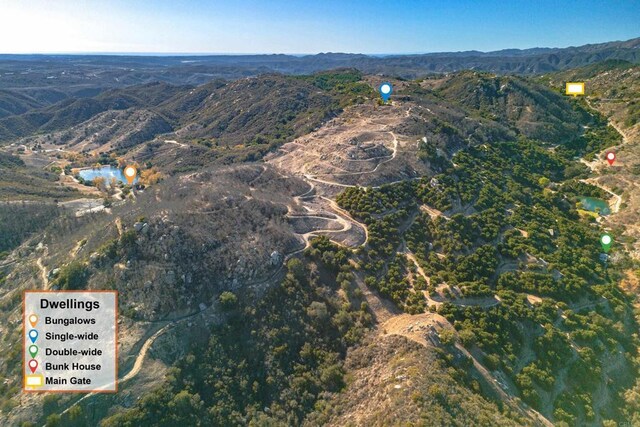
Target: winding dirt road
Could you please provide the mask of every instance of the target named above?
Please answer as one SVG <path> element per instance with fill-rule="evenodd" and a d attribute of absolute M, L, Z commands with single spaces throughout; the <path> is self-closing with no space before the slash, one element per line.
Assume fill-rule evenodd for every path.
<path fill-rule="evenodd" d="M 42 263 L 42 257 L 40 257 L 36 260 L 36 264 L 40 271 L 40 275 L 42 283 L 42 287 L 43 291 L 48 289 L 48 274 L 46 269 Z"/>
<path fill-rule="evenodd" d="M 338 229 L 319 229 L 297 234 L 304 240 L 304 247 L 289 254 L 288 258 L 307 249 L 310 245 L 310 239 L 322 235 L 328 235 L 347 232 L 355 226 L 360 228 L 364 233 L 365 237 L 363 242 L 356 246 L 364 246 L 368 241 L 369 236 L 367 226 L 359 222 L 352 218 L 348 212 L 338 206 L 335 201 L 324 196 L 315 195 L 311 195 L 316 189 L 315 185 L 308 180 L 306 182 L 310 185 L 310 189 L 304 193 L 294 198 L 297 202 L 307 210 L 307 213 L 293 214 L 289 205 L 289 211 L 286 216 L 289 218 L 312 218 L 338 222 L 342 228 Z M 325 216 L 321 215 L 313 209 L 305 205 L 305 199 L 313 199 L 318 198 L 329 203 L 331 211 Z M 341 246 L 345 246 L 343 243 L 332 240 L 335 243 Z"/>

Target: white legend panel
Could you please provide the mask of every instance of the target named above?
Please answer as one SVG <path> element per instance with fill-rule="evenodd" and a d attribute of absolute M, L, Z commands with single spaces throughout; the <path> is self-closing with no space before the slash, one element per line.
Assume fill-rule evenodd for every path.
<path fill-rule="evenodd" d="M 24 296 L 24 391 L 93 392 L 117 392 L 117 291 L 25 291 Z"/>

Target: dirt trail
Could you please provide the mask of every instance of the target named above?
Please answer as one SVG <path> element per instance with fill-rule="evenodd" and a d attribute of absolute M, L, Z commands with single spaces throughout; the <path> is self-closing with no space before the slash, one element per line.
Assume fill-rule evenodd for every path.
<path fill-rule="evenodd" d="M 145 340 L 138 354 L 130 371 L 118 380 L 118 384 L 119 386 L 126 382 L 127 382 L 136 377 L 142 370 L 143 365 L 150 348 L 157 339 L 173 327 L 196 316 L 203 314 L 215 306 L 211 305 L 205 309 L 182 317 L 171 321 L 167 321 L 168 323 Z M 90 393 L 83 396 L 69 405 L 60 415 L 64 415 L 74 406 L 99 393 Z"/>
<path fill-rule="evenodd" d="M 426 275 L 426 274 L 423 269 L 418 262 L 417 258 L 415 256 L 412 251 L 411 251 L 405 246 L 406 250 L 404 252 L 406 256 L 416 267 L 418 273 L 426 280 L 427 284 L 430 284 L 430 277 Z"/>
<path fill-rule="evenodd" d="M 119 382 L 121 384 L 133 378 L 138 375 L 142 368 L 144 361 L 149 350 L 151 346 L 159 336 L 163 335 L 168 329 L 176 324 L 176 322 L 172 322 L 163 327 L 146 340 L 141 349 L 139 354 L 136 359 L 132 368 Z M 196 313 L 193 315 L 200 314 L 201 313 Z"/>
<path fill-rule="evenodd" d="M 399 335 L 411 340 L 425 347 L 434 346 L 433 340 L 438 340 L 437 333 L 443 329 L 454 329 L 444 317 L 434 313 L 424 313 L 415 315 L 401 314 L 386 318 L 378 327 L 378 334 L 382 336 Z M 458 351 L 471 360 L 476 371 L 481 375 L 485 382 L 499 398 L 513 409 L 526 416 L 537 421 L 541 425 L 552 427 L 552 423 L 539 413 L 525 405 L 513 395 L 504 390 L 503 386 L 508 389 L 503 383 L 502 387 L 497 379 L 478 361 L 476 357 L 472 354 L 459 343 L 455 343 L 455 347 Z"/>
<path fill-rule="evenodd" d="M 48 290 L 49 285 L 48 276 L 48 272 L 46 268 L 43 263 L 43 259 L 48 255 L 48 246 L 41 243 L 42 252 L 41 256 L 36 259 L 36 265 L 40 272 L 40 277 L 42 284 L 42 290 Z"/>
<path fill-rule="evenodd" d="M 537 421 L 542 425 L 549 427 L 553 427 L 553 424 L 545 417 L 537 411 L 533 409 L 502 389 L 497 380 L 477 359 L 460 344 L 456 342 L 455 347 L 465 355 L 472 360 L 474 367 L 480 374 L 496 394 L 505 402 L 522 414 L 527 416 L 532 419 Z"/>
<path fill-rule="evenodd" d="M 172 320 L 166 320 L 167 324 L 162 327 L 146 339 L 141 347 L 132 367 L 125 375 L 120 377 L 118 381 L 120 385 L 133 379 L 142 372 L 142 368 L 150 349 L 156 340 L 174 327 L 195 317 L 200 315 L 204 316 L 214 314 L 216 305 L 212 304 L 204 309 Z M 256 288 L 274 280 L 284 269 L 284 263 L 280 268 L 267 278 L 261 281 L 246 286 L 249 288 Z M 83 396 L 77 400 L 69 404 L 65 410 L 59 413 L 61 415 L 66 414 L 74 406 L 93 396 L 101 393 L 90 393 Z M 290 254 L 285 258 L 287 259 L 292 255 Z"/>
<path fill-rule="evenodd" d="M 492 297 L 460 298 L 454 298 L 456 299 L 438 297 L 437 299 L 432 298 L 427 291 L 423 291 L 423 295 L 427 301 L 427 306 L 435 305 L 437 308 L 446 301 L 454 305 L 465 306 L 475 306 L 483 308 L 489 308 L 497 305 L 501 303 L 500 299 L 496 294 Z M 430 284 L 430 278 L 423 270 L 414 254 L 407 247 L 405 243 L 401 247 L 400 253 L 404 254 L 408 260 L 414 264 L 418 273 Z"/>
<path fill-rule="evenodd" d="M 361 273 L 356 273 L 355 278 L 356 284 L 361 291 L 370 309 L 377 324 L 379 325 L 401 314 L 399 309 L 398 309 L 389 301 L 382 298 L 374 291 L 365 284 Z"/>
<path fill-rule="evenodd" d="M 83 240 L 79 240 L 71 251 L 72 258 L 76 258 L 79 252 L 86 242 L 86 241 Z"/>
<path fill-rule="evenodd" d="M 187 317 L 169 323 L 156 332 L 146 340 L 141 348 L 132 368 L 126 375 L 118 380 L 118 386 L 120 386 L 124 383 L 136 377 L 141 371 L 144 362 L 148 352 L 155 340 L 162 335 L 173 326 L 180 322 L 185 320 L 193 316 L 200 314 L 201 311 Z M 100 393 L 88 393 L 83 396 L 71 404 L 63 411 L 59 415 L 63 415 L 67 413 L 75 406 L 87 399 Z"/>
<path fill-rule="evenodd" d="M 442 212 L 434 208 L 430 207 L 425 204 L 420 206 L 420 210 L 430 215 L 431 218 L 434 219 L 439 217 L 443 217 L 448 220 L 449 218 L 445 216 L 444 217 Z"/>
<path fill-rule="evenodd" d="M 187 144 L 181 143 L 175 140 L 164 140 L 164 143 L 169 144 L 171 144 L 179 146 L 181 148 L 186 148 L 187 146 Z"/>
<path fill-rule="evenodd" d="M 305 244 L 304 247 L 289 254 L 291 256 L 301 252 L 307 249 L 310 245 L 310 240 L 315 237 L 317 237 L 322 234 L 340 233 L 347 231 L 352 227 L 351 223 L 337 215 L 332 218 L 325 217 L 316 215 L 299 215 L 287 214 L 287 217 L 292 218 L 312 218 L 338 222 L 342 225 L 342 229 L 319 229 L 297 235 L 301 236 Z M 338 243 L 340 246 L 344 246 Z"/>
<path fill-rule="evenodd" d="M 293 214 L 290 205 L 287 217 L 291 218 L 320 218 L 329 221 L 333 221 L 337 222 L 341 225 L 342 229 L 318 229 L 303 233 L 298 234 L 303 240 L 306 245 L 302 248 L 293 252 L 290 256 L 303 251 L 310 246 L 309 240 L 314 237 L 324 234 L 331 238 L 331 234 L 343 233 L 348 231 L 355 227 L 360 228 L 364 233 L 365 237 L 363 242 L 357 246 L 364 246 L 368 242 L 369 234 L 366 225 L 359 222 L 352 218 L 348 212 L 338 206 L 336 202 L 332 199 L 321 195 L 313 194 L 316 190 L 316 185 L 311 181 L 319 181 L 315 179 L 309 178 L 305 175 L 304 178 L 311 188 L 300 195 L 293 198 L 296 203 L 304 207 L 306 211 L 305 213 Z M 315 208 L 307 206 L 307 201 L 319 199 L 328 203 L 327 216 L 320 215 L 323 211 L 318 212 Z M 345 246 L 340 242 L 332 241 L 341 246 Z"/>
<path fill-rule="evenodd" d="M 434 313 L 426 313 L 414 315 L 406 314 L 398 314 L 389 316 L 388 312 L 377 305 L 370 304 L 376 318 L 380 320 L 377 328 L 378 334 L 382 336 L 393 335 L 400 335 L 426 347 L 435 345 L 431 340 L 436 338 L 439 331 L 446 328 L 453 329 L 450 323 L 443 317 Z M 552 427 L 552 423 L 541 414 L 523 403 L 518 398 L 504 390 L 496 378 L 467 350 L 459 343 L 455 343 L 456 349 L 471 360 L 475 369 L 483 378 L 485 382 L 499 398 L 513 409 L 531 419 L 535 420 L 541 425 Z"/>
<path fill-rule="evenodd" d="M 36 265 L 37 265 L 40 271 L 40 275 L 42 283 L 42 289 L 47 291 L 48 287 L 48 273 L 45 267 L 42 263 L 42 257 L 39 257 L 36 261 Z"/>
<path fill-rule="evenodd" d="M 309 181 L 313 181 L 324 184 L 333 186 L 337 186 L 345 188 L 349 188 L 358 187 L 355 185 L 338 183 L 333 181 L 329 181 L 317 178 L 316 178 L 312 175 L 308 174 L 304 174 L 306 175 L 303 175 L 305 179 Z"/>
<path fill-rule="evenodd" d="M 339 207 L 337 203 L 332 199 L 326 198 L 328 197 L 321 196 L 321 198 L 329 202 L 332 208 L 338 215 L 338 216 L 342 215 L 350 225 L 356 224 L 362 228 L 365 234 L 365 240 L 361 246 L 365 246 L 368 241 L 369 236 L 368 229 L 366 225 L 355 220 L 351 216 L 347 211 Z"/>
<path fill-rule="evenodd" d="M 115 220 L 116 228 L 117 226 L 118 233 L 120 237 L 123 235 L 123 229 L 122 222 L 120 217 L 117 217 Z"/>

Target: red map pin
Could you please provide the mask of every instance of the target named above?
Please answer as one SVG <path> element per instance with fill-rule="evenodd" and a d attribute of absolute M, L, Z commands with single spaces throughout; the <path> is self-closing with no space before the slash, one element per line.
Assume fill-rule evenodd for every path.
<path fill-rule="evenodd" d="M 36 370 L 38 366 L 38 362 L 34 359 L 31 359 L 28 363 L 29 368 L 33 374 Z"/>
<path fill-rule="evenodd" d="M 606 157 L 607 160 L 610 165 L 612 165 L 616 159 L 616 154 L 613 152 L 607 152 Z"/>

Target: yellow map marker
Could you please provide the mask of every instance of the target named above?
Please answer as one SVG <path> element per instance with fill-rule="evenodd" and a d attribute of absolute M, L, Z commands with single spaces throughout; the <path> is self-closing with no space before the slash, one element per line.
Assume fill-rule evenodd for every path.
<path fill-rule="evenodd" d="M 26 374 L 24 380 L 24 384 L 25 388 L 36 388 L 44 386 L 44 376 L 41 374 Z"/>
<path fill-rule="evenodd" d="M 136 177 L 137 173 L 137 171 L 135 167 L 130 165 L 131 166 L 127 166 L 124 170 L 124 173 L 125 177 L 130 185 L 132 185 Z"/>
<path fill-rule="evenodd" d="M 573 95 L 574 97 L 578 95 L 584 95 L 585 93 L 585 83 L 583 82 L 567 82 L 566 85 L 566 95 Z"/>

